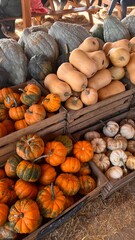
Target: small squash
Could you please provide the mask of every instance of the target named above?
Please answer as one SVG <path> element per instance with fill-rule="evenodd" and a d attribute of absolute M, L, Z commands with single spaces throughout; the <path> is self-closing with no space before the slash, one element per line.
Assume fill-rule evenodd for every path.
<path fill-rule="evenodd" d="M 32 105 L 28 108 L 24 114 L 24 118 L 27 124 L 30 125 L 38 122 L 45 119 L 46 115 L 46 112 L 44 106 L 39 104 L 34 104 Z"/>
<path fill-rule="evenodd" d="M 0 89 L 0 103 L 4 103 L 4 100 L 8 94 L 13 93 L 13 89 L 9 87 L 4 88 Z"/>
<path fill-rule="evenodd" d="M 91 143 L 89 141 L 83 140 L 79 140 L 81 141 L 77 141 L 74 145 L 73 148 L 73 152 L 74 156 L 80 160 L 82 162 L 87 162 L 91 160 L 94 154 L 94 148 L 93 150 Z"/>
<path fill-rule="evenodd" d="M 92 105 L 98 102 L 98 95 L 97 90 L 93 89 L 95 88 L 90 87 L 88 88 L 87 88 L 81 92 L 81 96 L 80 97 L 83 104 L 87 106 Z"/>
<path fill-rule="evenodd" d="M 98 71 L 104 68 L 105 68 L 105 64 L 107 60 L 107 57 L 104 51 L 102 50 L 97 50 L 99 51 L 90 52 L 86 52 L 87 56 L 91 59 L 93 59 L 96 63 L 98 70 Z"/>
<path fill-rule="evenodd" d="M 14 187 L 15 183 L 13 180 L 6 177 L 7 178 L 0 179 L 0 202 L 5 203 L 9 205 L 11 205 L 16 201 L 17 197 L 17 195 L 16 195 Z"/>
<path fill-rule="evenodd" d="M 0 179 L 1 179 L 6 177 L 6 173 L 4 169 L 2 168 L 0 168 Z"/>
<path fill-rule="evenodd" d="M 135 128 L 130 124 L 126 123 L 120 127 L 120 134 L 127 139 L 132 139 L 134 137 L 135 133 Z"/>
<path fill-rule="evenodd" d="M 7 206 L 5 203 L 1 203 L 0 201 L 0 228 L 3 224 L 4 226 L 4 223 L 7 221 L 9 210 L 8 204 Z"/>
<path fill-rule="evenodd" d="M 119 130 L 119 126 L 117 122 L 113 121 L 109 121 L 104 125 L 103 130 L 103 132 L 105 136 L 109 137 L 113 137 L 117 134 Z"/>
<path fill-rule="evenodd" d="M 100 133 L 96 131 L 89 131 L 84 134 L 84 139 L 88 141 L 91 141 L 95 138 L 100 138 Z"/>
<path fill-rule="evenodd" d="M 47 164 L 42 164 L 40 165 L 41 171 L 41 175 L 39 179 L 40 184 L 44 185 L 48 185 L 54 182 L 56 178 L 57 174 L 57 173 L 54 167 L 49 164 L 45 163 Z"/>
<path fill-rule="evenodd" d="M 5 165 L 4 167 L 6 175 L 11 178 L 15 178 L 17 177 L 16 170 L 17 166 L 21 161 L 22 159 L 16 154 L 12 154 L 7 160 Z"/>
<path fill-rule="evenodd" d="M 111 48 L 110 52 L 109 50 L 107 57 L 108 56 L 112 64 L 117 67 L 125 67 L 128 63 L 130 59 L 130 54 L 128 50 L 122 47 L 118 47 L 120 48 Z"/>
<path fill-rule="evenodd" d="M 108 171 L 107 170 L 110 166 L 110 161 L 108 155 L 107 157 L 104 153 L 100 153 L 98 154 L 94 154 L 92 161 L 97 165 L 102 172 Z"/>
<path fill-rule="evenodd" d="M 111 83 L 112 79 L 112 77 L 110 71 L 107 69 L 103 69 L 101 70 L 100 70 L 92 77 L 88 79 L 88 86 L 89 88 L 93 88 L 98 91 L 100 89 L 106 86 Z"/>
<path fill-rule="evenodd" d="M 9 109 L 10 108 L 19 106 L 21 104 L 20 95 L 21 94 L 17 93 L 13 92 L 14 93 L 11 93 L 7 95 L 6 96 L 4 99 L 4 103 L 5 107 Z"/>
<path fill-rule="evenodd" d="M 27 127 L 28 125 L 25 120 L 26 119 L 23 119 L 15 121 L 14 125 L 15 129 L 15 130 L 19 130 Z"/>
<path fill-rule="evenodd" d="M 126 167 L 131 170 L 135 170 L 135 156 L 128 156 L 126 163 Z"/>
<path fill-rule="evenodd" d="M 17 195 L 19 199 L 27 198 L 32 199 L 34 200 L 36 197 L 38 192 L 38 188 L 36 184 L 22 180 L 23 179 L 18 179 L 15 184 L 15 189 L 16 195 Z"/>
<path fill-rule="evenodd" d="M 111 150 L 121 149 L 125 151 L 127 147 L 127 139 L 126 138 L 122 136 L 117 136 L 117 135 L 113 138 L 107 138 L 106 144 L 107 142 L 107 147 L 110 151 Z"/>
<path fill-rule="evenodd" d="M 65 161 L 60 165 L 60 167 L 63 172 L 72 173 L 76 173 L 80 170 L 81 164 L 79 160 L 77 158 L 73 157 L 66 157 Z"/>
<path fill-rule="evenodd" d="M 59 110 L 61 106 L 61 99 L 59 95 L 58 94 L 50 93 L 51 94 L 47 94 L 46 96 L 42 101 L 42 103 L 46 111 L 51 112 L 55 112 Z"/>
<path fill-rule="evenodd" d="M 3 104 L 0 104 L 0 122 L 8 118 L 8 111 L 7 107 Z"/>
<path fill-rule="evenodd" d="M 79 192 L 80 194 L 85 195 L 89 193 L 95 189 L 96 187 L 96 181 L 91 176 L 87 175 L 83 175 L 79 176 L 80 187 Z"/>
<path fill-rule="evenodd" d="M 13 228 L 13 224 L 8 222 L 7 222 L 2 226 L 0 228 L 0 239 L 3 240 L 1 239 L 6 240 L 4 239 L 8 240 L 12 240 L 10 239 L 14 240 L 17 239 L 18 235 L 14 230 Z"/>
<path fill-rule="evenodd" d="M 100 138 L 94 138 L 91 142 L 92 147 L 94 151 L 94 153 L 101 153 L 105 151 L 106 149 L 106 141 L 105 143 L 104 139 Z"/>
<path fill-rule="evenodd" d="M 123 171 L 121 167 L 117 166 L 113 166 L 111 167 L 105 172 L 105 176 L 111 181 L 114 182 L 122 178 L 123 176 Z"/>
<path fill-rule="evenodd" d="M 88 37 L 80 44 L 78 48 L 86 52 L 93 52 L 99 50 L 99 43 L 97 39 L 98 38 L 93 37 L 89 36 L 91 37 Z"/>
<path fill-rule="evenodd" d="M 110 162 L 113 164 L 111 165 L 122 167 L 120 166 L 124 166 L 127 160 L 127 156 L 123 150 L 121 149 L 115 149 L 117 150 L 113 150 L 110 155 Z"/>
<path fill-rule="evenodd" d="M 24 89 L 20 89 L 18 90 L 22 91 L 21 98 L 20 96 L 21 101 L 24 105 L 31 106 L 33 104 L 37 103 L 39 100 L 41 96 L 41 90 L 39 86 L 33 83 L 30 83 L 26 85 Z"/>
<path fill-rule="evenodd" d="M 112 80 L 118 80 L 122 79 L 125 75 L 125 71 L 124 67 L 119 67 L 113 66 L 107 69 L 109 70 L 111 74 Z"/>
<path fill-rule="evenodd" d="M 130 140 L 128 141 L 127 142 L 127 151 L 129 151 L 131 153 L 135 153 L 135 140 Z"/>
<path fill-rule="evenodd" d="M 9 115 L 11 119 L 15 121 L 20 120 L 24 118 L 24 114 L 26 111 L 28 107 L 25 105 L 20 105 L 22 106 L 14 107 L 10 108 L 9 111 Z"/>

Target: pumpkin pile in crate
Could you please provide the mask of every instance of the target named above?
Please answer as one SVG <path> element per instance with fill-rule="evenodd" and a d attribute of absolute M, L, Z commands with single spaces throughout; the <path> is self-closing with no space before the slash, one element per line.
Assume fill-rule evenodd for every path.
<path fill-rule="evenodd" d="M 93 148 L 87 140 L 80 141 L 73 143 L 72 139 L 67 135 L 59 135 L 51 141 L 48 141 L 35 134 L 28 134 L 19 139 L 16 144 L 15 151 L 7 160 L 4 167 L 0 169 L 0 234 L 0 238 L 3 239 L 3 236 L 12 236 L 12 239 L 16 239 L 18 234 L 27 234 L 32 232 L 38 228 L 45 220 L 57 217 L 62 212 L 73 204 L 79 199 L 91 192 L 97 187 L 97 183 L 96 178 L 93 177 L 91 168 L 88 162 L 93 158 Z"/>
<path fill-rule="evenodd" d="M 13 88 L 8 87 L 6 88 L 2 88 L 0 91 L 0 137 L 2 137 L 13 132 L 27 127 L 57 113 L 61 106 L 61 100 L 59 96 L 59 95 L 51 93 L 45 95 L 41 90 L 40 86 L 33 82 L 30 83 L 26 84 L 24 88 L 23 89 L 21 88 L 17 89 L 17 91 Z"/>
<path fill-rule="evenodd" d="M 129 78 L 128 79 L 129 83 L 134 84 L 135 82 L 134 76 L 135 62 L 135 57 L 134 46 L 135 38 L 130 40 L 126 39 L 122 39 L 114 42 L 110 42 L 104 43 L 98 38 L 92 37 L 88 37 L 76 48 L 71 52 L 69 58 L 69 62 L 65 62 L 60 65 L 57 70 L 57 74 L 49 74 L 45 77 L 44 81 L 44 85 L 46 89 L 53 93 L 57 93 L 60 97 L 63 104 L 66 109 L 79 110 L 85 106 L 89 106 L 115 95 L 126 91 L 126 85 L 121 81 L 125 76 Z"/>
<path fill-rule="evenodd" d="M 102 121 L 103 126 L 104 125 L 101 130 L 97 131 L 96 130 L 92 131 L 86 131 L 84 135 L 83 135 L 81 139 L 84 139 L 90 142 L 94 150 L 94 155 L 92 159 L 92 160 L 106 176 L 110 181 L 115 182 L 135 170 L 135 123 L 133 119 L 122 119 L 119 124 L 115 121 L 111 120 L 104 124 Z"/>

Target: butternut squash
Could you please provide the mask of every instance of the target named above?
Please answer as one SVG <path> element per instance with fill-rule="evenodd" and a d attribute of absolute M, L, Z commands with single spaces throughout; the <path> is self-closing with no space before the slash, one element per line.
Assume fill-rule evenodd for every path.
<path fill-rule="evenodd" d="M 99 49 L 99 42 L 97 38 L 93 37 L 89 36 L 91 37 L 88 37 L 80 44 L 78 48 L 84 51 L 88 51 L 91 52 L 95 51 Z"/>
<path fill-rule="evenodd" d="M 134 52 L 130 54 L 130 59 L 127 65 L 126 64 L 126 69 L 130 75 L 132 73 L 130 72 L 135 72 L 135 53 Z"/>
<path fill-rule="evenodd" d="M 121 67 L 125 67 L 128 63 L 130 59 L 130 55 L 129 51 L 125 48 L 121 47 L 115 47 L 117 48 L 113 48 L 108 52 L 108 56 L 111 62 L 114 66 Z"/>
<path fill-rule="evenodd" d="M 102 50 L 97 50 L 99 51 L 90 52 L 86 52 L 87 56 L 92 59 L 96 62 L 97 68 L 99 70 L 103 69 L 105 66 L 105 64 L 107 60 L 107 58 L 104 51 Z"/>
<path fill-rule="evenodd" d="M 106 86 L 111 82 L 112 78 L 110 71 L 107 69 L 104 69 L 100 70 L 92 77 L 88 79 L 88 87 L 94 88 L 94 89 L 98 91 L 100 89 Z"/>
<path fill-rule="evenodd" d="M 127 39 L 121 39 L 119 40 L 118 40 L 114 42 L 106 42 L 103 47 L 104 52 L 107 54 L 109 54 L 107 53 L 111 50 L 109 49 L 120 47 L 122 47 L 126 49 L 130 52 L 131 50 L 131 44 L 129 40 Z"/>
<path fill-rule="evenodd" d="M 98 90 L 98 97 L 99 101 L 106 99 L 112 96 L 125 91 L 126 90 L 125 85 L 121 82 L 117 80 L 115 81 L 111 81 L 111 83 L 105 87 L 102 88 Z"/>
<path fill-rule="evenodd" d="M 122 79 L 125 75 L 125 69 L 123 67 L 119 67 L 113 66 L 107 69 L 110 71 L 112 78 L 112 80 L 118 80 Z"/>
<path fill-rule="evenodd" d="M 51 93 L 58 94 L 60 96 L 61 100 L 61 101 L 65 101 L 72 95 L 72 91 L 71 88 L 68 83 L 62 81 L 58 78 L 56 74 L 49 74 L 45 77 L 44 82 L 44 84 L 45 88 L 51 92 Z"/>
<path fill-rule="evenodd" d="M 74 49 L 71 53 L 69 58 L 69 62 L 77 69 L 88 77 L 88 78 L 92 76 L 97 72 L 98 68 L 95 61 L 87 56 L 86 52 L 85 52 L 82 50 L 78 48 Z"/>
<path fill-rule="evenodd" d="M 73 67 L 71 63 L 67 62 L 66 62 L 62 64 L 61 64 L 57 70 L 57 75 L 59 79 L 65 82 L 70 85 L 70 86 L 73 91 L 80 92 L 84 90 L 87 86 L 88 85 L 88 81 L 86 75 L 85 75 L 81 72 L 77 70 L 77 69 Z"/>
<path fill-rule="evenodd" d="M 98 94 L 96 90 L 92 88 L 87 88 L 81 92 L 81 96 L 80 97 L 82 102 L 86 105 L 91 105 L 97 103 L 98 99 Z"/>
<path fill-rule="evenodd" d="M 132 37 L 129 41 L 131 45 L 131 53 L 134 52 L 135 52 L 135 37 Z"/>

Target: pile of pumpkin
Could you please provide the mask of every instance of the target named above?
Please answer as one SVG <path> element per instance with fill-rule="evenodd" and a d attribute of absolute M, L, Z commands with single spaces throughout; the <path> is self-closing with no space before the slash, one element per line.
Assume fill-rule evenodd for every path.
<path fill-rule="evenodd" d="M 17 233 L 24 234 L 30 233 L 37 229 L 45 220 L 57 217 L 61 213 L 79 199 L 81 198 L 95 189 L 97 185 L 96 181 L 88 162 L 93 158 L 93 149 L 89 141 L 84 140 L 73 143 L 72 139 L 67 135 L 59 135 L 54 140 L 46 142 L 42 138 L 35 134 L 31 134 L 21 137 L 16 144 L 16 152 L 7 159 L 5 166 L 0 168 L 0 239 L 17 239 Z"/>
<path fill-rule="evenodd" d="M 126 91 L 126 87 L 121 80 L 126 76 L 129 78 L 129 82 L 135 84 L 135 37 L 129 40 L 127 39 L 122 39 L 114 42 L 110 42 L 104 43 L 101 39 L 93 37 L 87 37 L 81 44 L 70 53 L 69 58 L 69 62 L 66 61 L 59 66 L 55 75 L 51 73 L 46 76 L 44 80 L 44 84 L 45 88 L 51 92 L 59 95 L 66 109 L 79 110 L 85 106 L 89 106 L 98 102 L 99 101 L 106 99 L 116 94 Z"/>
<path fill-rule="evenodd" d="M 2 137 L 17 130 L 23 129 L 24 128 L 30 125 L 38 122 L 45 119 L 46 118 L 57 112 L 61 106 L 61 100 L 59 96 L 59 95 L 51 93 L 49 94 L 42 94 L 42 92 L 39 86 L 35 83 L 29 83 L 23 88 L 25 89 L 19 89 L 21 93 L 16 92 L 11 88 L 2 88 L 0 91 L 0 137 Z"/>
<path fill-rule="evenodd" d="M 133 119 L 124 119 L 118 124 L 117 122 L 113 121 L 109 121 L 105 124 L 100 132 L 98 131 L 89 131 L 84 134 L 83 138 L 91 143 L 92 146 L 94 150 L 94 155 L 92 159 L 102 172 L 104 172 L 108 179 L 114 182 L 119 179 L 126 175 L 132 171 L 135 170 L 135 123 Z"/>

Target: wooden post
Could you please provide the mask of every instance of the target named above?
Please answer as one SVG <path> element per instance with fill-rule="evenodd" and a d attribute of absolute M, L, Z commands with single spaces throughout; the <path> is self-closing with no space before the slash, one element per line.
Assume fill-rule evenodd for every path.
<path fill-rule="evenodd" d="M 23 27 L 26 28 L 31 26 L 31 13 L 30 4 L 30 0 L 21 0 L 22 8 L 22 15 L 23 23 Z"/>

